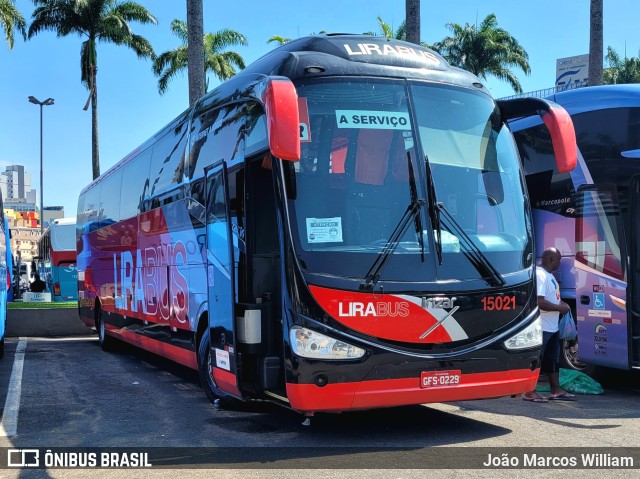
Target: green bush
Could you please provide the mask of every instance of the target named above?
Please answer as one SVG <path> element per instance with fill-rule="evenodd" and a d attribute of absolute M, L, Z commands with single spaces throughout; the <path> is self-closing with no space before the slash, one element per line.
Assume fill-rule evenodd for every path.
<path fill-rule="evenodd" d="M 8 302 L 7 305 L 8 309 L 46 309 L 69 308 L 77 308 L 78 304 L 77 301 L 61 302 L 29 302 L 15 301 L 13 302 Z"/>

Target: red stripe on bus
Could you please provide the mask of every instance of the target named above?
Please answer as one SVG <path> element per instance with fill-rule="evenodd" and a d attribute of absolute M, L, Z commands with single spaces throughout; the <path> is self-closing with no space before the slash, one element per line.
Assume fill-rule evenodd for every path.
<path fill-rule="evenodd" d="M 498 372 L 463 374 L 459 385 L 447 387 L 420 388 L 420 377 L 330 384 L 320 388 L 314 384 L 299 384 L 287 383 L 286 388 L 289 401 L 292 408 L 301 411 L 340 411 L 430 403 L 501 397 L 517 394 L 534 389 L 538 380 L 539 370 L 522 369 Z"/>
<path fill-rule="evenodd" d="M 349 328 L 371 336 L 400 342 L 421 343 L 447 343 L 453 341 L 445 325 L 428 311 L 419 305 L 399 295 L 388 294 L 377 296 L 370 293 L 337 290 L 313 285 L 309 285 L 309 289 L 314 299 L 331 317 Z M 452 315 L 448 321 L 454 322 L 456 318 Z M 425 336 L 426 331 L 430 333 Z"/>
<path fill-rule="evenodd" d="M 237 386 L 237 376 L 230 372 L 216 367 L 212 367 L 213 375 L 215 381 L 217 386 L 222 390 L 237 397 L 241 397 L 241 394 Z"/>
<path fill-rule="evenodd" d="M 124 328 L 118 328 L 112 325 L 105 323 L 105 329 L 114 336 L 126 342 L 142 348 L 154 353 L 160 355 L 197 371 L 198 367 L 196 353 L 180 347 L 139 334 Z"/>

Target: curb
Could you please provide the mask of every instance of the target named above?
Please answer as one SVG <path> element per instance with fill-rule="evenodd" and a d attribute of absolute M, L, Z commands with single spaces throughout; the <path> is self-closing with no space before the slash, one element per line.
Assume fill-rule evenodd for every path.
<path fill-rule="evenodd" d="M 89 328 L 80 320 L 77 308 L 58 308 L 54 309 L 7 309 L 6 337 L 53 337 L 91 334 L 93 330 Z"/>

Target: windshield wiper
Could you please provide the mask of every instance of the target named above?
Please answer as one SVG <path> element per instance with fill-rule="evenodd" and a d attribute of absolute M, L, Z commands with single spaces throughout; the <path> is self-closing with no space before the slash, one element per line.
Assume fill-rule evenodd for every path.
<path fill-rule="evenodd" d="M 486 256 L 473 241 L 468 234 L 464 231 L 442 203 L 437 203 L 437 209 L 446 219 L 450 225 L 451 232 L 463 243 L 464 253 L 476 269 L 488 283 L 491 286 L 497 287 L 504 286 L 506 282 L 499 272 Z"/>
<path fill-rule="evenodd" d="M 415 204 L 418 200 L 417 185 L 416 186 L 415 176 L 411 160 L 410 152 L 407 152 L 408 166 L 409 177 L 410 193 L 411 205 Z M 413 215 L 416 233 L 421 251 L 421 262 L 424 262 L 424 254 L 425 250 L 423 228 L 421 215 L 418 213 Z"/>
<path fill-rule="evenodd" d="M 424 263 L 424 241 L 422 229 L 422 222 L 420 218 L 420 210 L 426 202 L 426 200 L 418 198 L 415 177 L 409 153 L 408 155 L 408 165 L 411 202 L 404 213 L 381 252 L 378 255 L 360 285 L 360 290 L 372 291 L 378 281 L 380 276 L 380 272 L 399 244 L 402 237 L 406 231 L 411 220 L 413 218 L 415 222 L 415 227 L 418 234 L 418 239 L 421 249 L 421 258 Z"/>
<path fill-rule="evenodd" d="M 440 265 L 442 265 L 442 242 L 440 218 L 434 180 L 428 157 L 425 153 L 425 161 L 427 181 L 427 185 L 429 204 L 429 214 L 432 225 L 434 231 L 435 247 L 438 259 Z"/>

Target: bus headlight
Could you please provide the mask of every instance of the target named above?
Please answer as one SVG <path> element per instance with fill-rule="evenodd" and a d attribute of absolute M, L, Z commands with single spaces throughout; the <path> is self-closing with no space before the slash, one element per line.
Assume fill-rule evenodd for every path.
<path fill-rule="evenodd" d="M 541 346 L 542 342 L 542 331 L 541 320 L 539 316 L 533 323 L 523 330 L 510 338 L 503 343 L 505 347 L 510 350 L 514 350 L 531 348 Z"/>
<path fill-rule="evenodd" d="M 364 356 L 365 352 L 363 349 L 306 328 L 296 326 L 290 329 L 290 341 L 294 353 L 301 357 L 315 359 L 356 359 Z"/>

